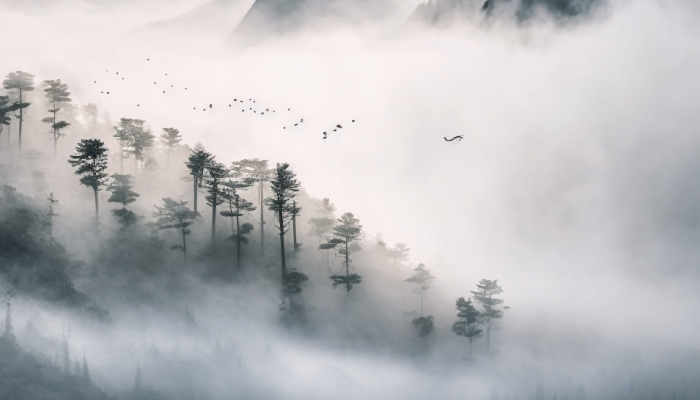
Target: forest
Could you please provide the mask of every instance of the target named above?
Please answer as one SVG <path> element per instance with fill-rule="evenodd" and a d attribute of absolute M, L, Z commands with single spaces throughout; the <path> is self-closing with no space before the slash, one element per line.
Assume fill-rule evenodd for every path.
<path fill-rule="evenodd" d="M 0 201 L 0 400 L 31 399 L 193 400 L 205 399 L 700 400 L 700 375 L 698 242 L 700 235 L 698 103 L 700 54 L 694 50 L 699 9 L 678 0 L 664 8 L 653 2 L 575 1 L 383 0 L 370 7 L 366 1 L 145 0 L 136 2 L 10 0 L 0 6 L 0 30 L 23 33 L 0 45 Z"/>

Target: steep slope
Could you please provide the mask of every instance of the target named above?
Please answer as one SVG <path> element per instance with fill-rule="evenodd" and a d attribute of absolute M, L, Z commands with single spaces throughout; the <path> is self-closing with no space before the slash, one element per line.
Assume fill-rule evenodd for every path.
<path fill-rule="evenodd" d="M 296 31 L 302 28 L 332 26 L 340 24 L 362 24 L 383 18 L 397 10 L 394 2 L 390 0 L 256 0 L 241 22 L 232 33 L 232 40 L 248 43 L 282 34 Z"/>
<path fill-rule="evenodd" d="M 571 18 L 587 14 L 602 0 L 430 0 L 426 3 L 420 4 L 406 22 L 412 24 L 417 23 L 436 26 L 447 25 L 461 18 L 473 16 L 481 13 L 491 16 L 500 16 L 513 17 L 520 21 L 528 20 L 534 16 L 538 11 L 542 11 L 556 18 Z"/>

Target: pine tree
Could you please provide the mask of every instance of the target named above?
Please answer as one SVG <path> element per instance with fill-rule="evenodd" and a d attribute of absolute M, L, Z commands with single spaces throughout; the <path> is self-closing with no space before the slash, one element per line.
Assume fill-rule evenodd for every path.
<path fill-rule="evenodd" d="M 240 197 L 238 191 L 247 189 L 254 183 L 249 179 L 243 178 L 241 173 L 234 164 L 230 174 L 229 179 L 224 182 L 223 198 L 227 204 L 228 210 L 221 211 L 220 214 L 225 217 L 230 217 L 232 222 L 232 234 L 231 239 L 236 243 L 236 265 L 240 270 L 241 262 L 241 243 L 248 244 L 248 238 L 244 236 L 253 231 L 253 225 L 245 222 L 242 227 L 240 224 L 240 217 L 244 215 L 244 212 L 251 212 L 257 208 L 252 203 Z"/>
<path fill-rule="evenodd" d="M 6 307 L 6 312 L 5 325 L 4 329 L 3 338 L 9 340 L 14 340 L 14 336 L 12 323 L 11 310 L 11 303 L 12 299 L 16 297 L 16 292 L 11 288 L 7 290 L 5 297 Z"/>
<path fill-rule="evenodd" d="M 321 244 L 321 240 L 332 231 L 335 224 L 335 220 L 331 218 L 323 217 L 319 218 L 313 218 L 308 221 L 312 226 L 311 230 L 310 235 L 314 236 L 318 236 L 319 240 L 319 247 Z M 330 272 L 330 248 L 326 248 L 327 268 Z"/>
<path fill-rule="evenodd" d="M 145 122 L 145 121 L 126 118 L 121 118 L 119 124 L 114 128 L 116 132 L 113 136 L 117 139 L 120 147 L 120 173 L 123 173 L 123 160 L 128 157 L 128 155 L 133 144 L 133 132 L 136 120 L 141 123 Z"/>
<path fill-rule="evenodd" d="M 481 314 L 473 305 L 471 298 L 465 301 L 463 297 L 461 297 L 456 300 L 456 309 L 459 311 L 457 315 L 458 319 L 452 326 L 452 331 L 456 334 L 468 338 L 469 342 L 470 357 L 472 353 L 472 340 L 482 335 L 482 329 L 478 327 L 477 322 Z"/>
<path fill-rule="evenodd" d="M 211 240 L 211 244 L 212 254 L 214 254 L 216 249 L 216 243 L 215 239 L 216 233 L 216 219 L 217 215 L 216 210 L 217 206 L 221 205 L 225 200 L 225 181 L 228 176 L 229 172 L 224 166 L 225 165 L 216 162 L 212 160 L 207 167 L 207 174 L 204 179 L 203 185 L 207 193 L 206 200 L 208 205 L 212 207 Z"/>
<path fill-rule="evenodd" d="M 131 143 L 130 154 L 135 158 L 135 173 L 139 169 L 139 163 L 143 164 L 146 152 L 153 148 L 155 141 L 155 136 L 150 129 L 145 127 L 145 121 L 141 120 L 134 120 L 133 128 L 131 131 Z"/>
<path fill-rule="evenodd" d="M 339 247 L 339 252 L 345 259 L 346 275 L 333 275 L 329 278 L 333 281 L 333 287 L 340 285 L 345 285 L 348 294 L 355 284 L 360 284 L 363 278 L 355 273 L 349 274 L 349 265 L 352 261 L 349 255 L 353 252 L 361 249 L 357 243 L 360 239 L 362 226 L 352 213 L 345 213 L 337 220 L 338 224 L 333 229 L 334 238 L 321 245 L 319 249 L 329 249 Z"/>
<path fill-rule="evenodd" d="M 203 146 L 198 142 L 185 163 L 185 165 L 190 171 L 190 175 L 192 175 L 194 186 L 194 200 L 193 204 L 195 214 L 198 210 L 198 190 L 202 185 L 203 178 L 207 168 L 213 161 L 213 155 L 205 150 Z"/>
<path fill-rule="evenodd" d="M 71 155 L 68 161 L 72 166 L 77 168 L 76 174 L 81 175 L 80 182 L 84 185 L 93 189 L 94 193 L 96 221 L 99 221 L 99 214 L 98 193 L 106 184 L 108 174 L 105 172 L 107 168 L 108 150 L 100 139 L 82 139 L 76 148 L 77 154 Z"/>
<path fill-rule="evenodd" d="M 18 95 L 19 113 L 19 137 L 18 146 L 21 151 L 22 137 L 23 109 L 29 107 L 30 103 L 23 102 L 24 97 L 23 96 L 25 92 L 34 91 L 34 75 L 22 71 L 10 72 L 3 82 L 3 87 L 7 90 L 16 90 Z"/>
<path fill-rule="evenodd" d="M 177 148 L 182 140 L 182 136 L 180 134 L 178 129 L 172 128 L 163 128 L 164 133 L 160 135 L 160 139 L 162 144 L 167 150 L 166 168 L 169 168 L 169 164 L 170 154 L 171 150 L 173 150 Z"/>
<path fill-rule="evenodd" d="M 415 274 L 408 278 L 403 281 L 411 283 L 418 285 L 417 291 L 420 296 L 420 300 L 421 318 L 424 314 L 424 297 L 425 291 L 429 289 L 429 283 L 433 281 L 436 278 L 430 274 L 430 270 L 426 269 L 424 264 L 420 263 L 418 267 L 414 269 Z"/>
<path fill-rule="evenodd" d="M 475 301 L 481 304 L 485 311 L 481 313 L 481 323 L 486 327 L 487 351 L 490 352 L 491 326 L 492 319 L 499 319 L 503 317 L 503 312 L 495 307 L 503 303 L 503 300 L 493 297 L 503 292 L 502 288 L 498 285 L 498 280 L 492 280 L 482 279 L 477 285 L 477 291 L 470 291 L 473 295 Z"/>
<path fill-rule="evenodd" d="M 4 131 L 4 126 L 8 126 L 8 147 L 9 145 L 9 137 L 10 133 L 9 130 L 9 126 L 11 122 L 11 116 L 13 111 L 20 109 L 21 104 L 17 102 L 11 103 L 9 96 L 0 96 L 0 135 Z"/>
<path fill-rule="evenodd" d="M 54 217 L 59 216 L 59 214 L 55 212 L 55 205 L 59 202 L 54 195 L 51 191 L 48 198 L 47 197 L 48 205 L 46 214 L 46 218 L 44 224 L 47 229 L 47 231 L 49 238 L 49 244 L 54 244 L 53 231 L 53 227 L 54 223 L 53 221 Z"/>
<path fill-rule="evenodd" d="M 125 230 L 137 222 L 138 218 L 131 210 L 127 210 L 126 206 L 136 201 L 136 199 L 141 195 L 131 190 L 133 187 L 132 180 L 132 176 L 130 175 L 112 174 L 112 180 L 107 189 L 112 194 L 108 200 L 109 203 L 121 203 L 123 208 L 111 210 L 112 214 L 117 217 L 119 222 L 122 226 L 121 230 Z"/>
<path fill-rule="evenodd" d="M 45 80 L 42 84 L 46 87 L 44 90 L 51 107 L 48 111 L 53 116 L 42 119 L 42 122 L 50 123 L 53 135 L 54 143 L 54 157 L 56 154 L 58 140 L 65 135 L 60 131 L 70 125 L 67 121 L 57 121 L 57 113 L 62 109 L 58 107 L 72 101 L 69 97 L 71 93 L 68 90 L 68 85 L 61 83 L 60 79 L 56 80 Z"/>
<path fill-rule="evenodd" d="M 294 253 L 298 253 L 297 252 L 301 246 L 301 244 L 297 242 L 296 220 L 300 213 L 302 208 L 297 206 L 296 201 L 292 201 L 292 205 L 290 208 L 290 212 L 292 223 L 293 239 Z"/>
<path fill-rule="evenodd" d="M 295 179 L 296 174 L 289 169 L 289 163 L 279 164 L 278 162 L 271 184 L 272 196 L 265 199 L 265 203 L 268 207 L 268 209 L 275 212 L 276 222 L 276 226 L 279 232 L 281 254 L 281 278 L 284 283 L 287 274 L 284 235 L 288 230 L 291 217 L 290 210 L 293 200 L 299 190 L 300 183 Z"/>
<path fill-rule="evenodd" d="M 186 236 L 192 232 L 189 228 L 193 221 L 196 217 L 196 213 L 187 207 L 187 201 L 176 201 L 170 198 L 163 198 L 164 206 L 162 207 L 154 206 L 158 210 L 152 214 L 157 220 L 157 225 L 159 230 L 168 229 L 178 229 L 182 236 L 182 245 L 177 245 L 171 246 L 171 250 L 181 250 L 183 253 L 183 258 L 186 266 L 187 245 L 186 247 Z"/>
<path fill-rule="evenodd" d="M 265 182 L 269 182 L 272 178 L 274 174 L 273 170 L 269 169 L 267 160 L 260 160 L 256 158 L 254 159 L 245 159 L 235 163 L 246 177 L 250 178 L 257 182 L 259 191 L 258 196 L 259 200 L 260 220 L 260 254 L 264 255 L 264 227 L 265 223 L 264 218 L 264 188 Z"/>

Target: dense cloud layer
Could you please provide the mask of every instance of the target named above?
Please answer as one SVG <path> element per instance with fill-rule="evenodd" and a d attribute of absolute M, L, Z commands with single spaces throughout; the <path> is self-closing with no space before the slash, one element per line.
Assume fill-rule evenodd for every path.
<path fill-rule="evenodd" d="M 0 136 L 3 170 L 0 183 L 13 185 L 36 211 L 51 190 L 61 200 L 55 235 L 67 252 L 66 273 L 77 290 L 110 314 L 113 324 L 104 326 L 85 314 L 22 291 L 13 310 L 19 344 L 54 356 L 66 331 L 73 354 L 87 353 L 94 381 L 107 392 L 121 395 L 133 389 L 137 366 L 145 383 L 171 398 L 331 398 L 451 398 L 491 396 L 529 398 L 551 397 L 626 398 L 690 398 L 697 390 L 698 253 L 698 116 L 695 109 L 700 97 L 697 9 L 690 3 L 618 2 L 570 27 L 542 16 L 524 25 L 509 19 L 476 19 L 444 29 L 401 29 L 417 2 L 399 3 L 395 15 L 358 26 L 307 26 L 255 46 L 230 48 L 228 26 L 244 13 L 212 21 L 216 29 L 195 29 L 214 13 L 211 2 L 183 2 L 169 9 L 156 2 L 100 6 L 66 0 L 62 6 L 15 9 L 0 5 L 1 29 L 25 34 L 1 43 L 4 73 L 19 69 L 70 84 L 74 105 L 97 104 L 98 114 L 93 126 L 81 109 L 67 109 L 73 124 L 59 142 L 56 160 L 42 120 L 48 109 L 39 90 L 30 95 L 23 156 L 15 154 L 17 126 L 6 148 L 6 129 Z M 185 148 L 174 154 L 167 169 L 163 150 L 153 150 L 149 169 L 125 162 L 126 172 L 136 174 L 134 211 L 143 218 L 132 235 L 124 235 L 105 207 L 101 235 L 93 231 L 92 198 L 65 161 L 80 138 L 101 137 L 116 151 L 112 127 L 122 117 L 143 118 L 157 135 L 165 127 L 178 127 L 190 147 L 200 141 L 223 162 L 255 157 L 290 163 L 305 188 L 300 235 L 303 249 L 292 265 L 310 276 L 301 297 L 308 323 L 289 327 L 280 322 L 277 254 L 272 230 L 267 230 L 269 255 L 258 257 L 258 224 L 246 249 L 246 272 L 229 276 L 231 244 L 222 241 L 222 255 L 213 261 L 208 254 L 209 207 L 192 230 L 192 264 L 183 272 L 180 258 L 168 248 L 180 239 L 170 230 L 151 242 L 145 224 L 163 196 L 191 200 L 191 183 L 183 182 Z M 316 249 L 319 238 L 308 236 L 308 218 L 320 217 L 323 196 L 360 219 L 367 237 L 353 265 L 364 279 L 350 294 L 330 286 L 328 275 L 342 270 L 340 261 Z M 496 356 L 486 357 L 483 338 L 475 343 L 476 360 L 468 361 L 466 340 L 451 333 L 456 297 L 468 297 L 480 278 L 499 279 L 508 310 L 493 338 Z M 436 319 L 427 357 L 411 323 L 420 304 L 405 280 L 420 261 L 437 277 L 428 293 L 426 311 Z M 378 237 L 392 245 L 401 241 L 411 248 L 410 264 L 397 271 L 383 255 Z M 228 109 L 234 98 L 252 98 L 278 111 L 268 118 Z M 230 233 L 229 221 L 221 218 L 218 226 L 221 239 Z M 322 133 L 339 122 L 346 127 L 322 140 Z M 240 3 L 218 2 L 228 10 L 242 10 Z M 462 134 L 465 140 L 446 143 L 443 138 Z M 170 28 L 143 25 L 170 20 Z M 110 172 L 119 168 L 114 152 Z"/>

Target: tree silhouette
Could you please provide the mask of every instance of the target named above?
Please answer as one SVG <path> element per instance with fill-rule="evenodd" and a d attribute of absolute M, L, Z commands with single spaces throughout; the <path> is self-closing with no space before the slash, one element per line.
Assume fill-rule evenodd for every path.
<path fill-rule="evenodd" d="M 25 92 L 34 91 L 34 75 L 22 71 L 10 72 L 3 82 L 3 87 L 7 90 L 16 90 L 18 95 L 19 113 L 19 139 L 18 146 L 21 151 L 22 128 L 23 116 L 23 109 L 31 105 L 28 103 L 23 102 Z"/>
<path fill-rule="evenodd" d="M 154 146 L 155 136 L 150 130 L 144 126 L 145 121 L 141 120 L 134 120 L 133 128 L 130 132 L 131 136 L 131 144 L 130 153 L 134 156 L 135 162 L 135 173 L 138 169 L 139 163 L 143 163 L 145 157 L 145 153 Z"/>
<path fill-rule="evenodd" d="M 157 211 L 152 214 L 157 220 L 157 225 L 159 230 L 168 229 L 178 229 L 182 236 L 182 245 L 177 245 L 171 246 L 171 250 L 179 250 L 183 252 L 183 259 L 186 266 L 186 257 L 187 253 L 186 240 L 186 236 L 192 232 L 189 228 L 193 221 L 196 217 L 196 213 L 187 207 L 187 201 L 176 201 L 170 198 L 163 198 L 163 207 L 155 206 Z"/>
<path fill-rule="evenodd" d="M 98 193 L 102 187 L 106 185 L 108 174 L 106 173 L 108 156 L 107 149 L 102 141 L 98 139 L 82 139 L 78 144 L 75 155 L 71 155 L 68 161 L 72 166 L 77 168 L 76 174 L 81 175 L 80 182 L 84 185 L 93 189 L 95 202 L 95 213 L 96 221 L 99 221 L 99 214 Z"/>
<path fill-rule="evenodd" d="M 119 222 L 122 226 L 121 230 L 125 230 L 137 222 L 138 218 L 131 210 L 127 210 L 126 206 L 136 201 L 136 199 L 141 195 L 131 190 L 133 187 L 131 175 L 113 174 L 111 182 L 107 188 L 107 190 L 111 192 L 111 196 L 107 201 L 111 203 L 121 203 L 123 208 L 111 210 L 112 214 L 117 217 Z"/>
<path fill-rule="evenodd" d="M 296 201 L 292 201 L 292 205 L 289 212 L 290 212 L 292 222 L 293 240 L 294 252 L 295 254 L 302 245 L 297 242 L 296 221 L 297 217 L 300 213 L 302 208 L 297 206 Z"/>
<path fill-rule="evenodd" d="M 53 221 L 54 217 L 59 216 L 59 214 L 55 212 L 54 206 L 59 202 L 51 191 L 48 198 L 47 197 L 48 205 L 46 214 L 45 225 L 49 238 L 49 243 L 52 244 L 54 243 L 53 232 L 53 225 L 54 225 Z"/>
<path fill-rule="evenodd" d="M 474 295 L 474 300 L 482 305 L 484 310 L 481 314 L 481 323 L 486 327 L 487 351 L 490 352 L 491 324 L 491 319 L 499 319 L 503 317 L 503 312 L 495 307 L 503 303 L 503 300 L 493 297 L 503 292 L 502 288 L 498 285 L 498 280 L 481 279 L 477 287 L 477 291 L 469 291 Z"/>
<path fill-rule="evenodd" d="M 177 148 L 182 140 L 182 136 L 180 134 L 178 129 L 172 128 L 163 128 L 164 133 L 159 136 L 160 140 L 163 145 L 167 150 L 166 168 L 169 168 L 169 164 L 170 154 L 171 150 L 173 150 Z"/>
<path fill-rule="evenodd" d="M 13 112 L 21 108 L 21 104 L 17 102 L 11 104 L 9 96 L 0 96 L 0 133 L 1 135 L 5 125 L 8 126 L 8 145 L 9 143 L 9 126 L 11 122 L 11 116 Z"/>
<path fill-rule="evenodd" d="M 230 174 L 229 179 L 224 182 L 223 197 L 228 206 L 228 209 L 220 212 L 222 216 L 231 218 L 233 232 L 231 238 L 236 243 L 236 265 L 240 270 L 241 243 L 247 244 L 248 240 L 245 236 L 253 230 L 253 225 L 245 222 L 242 227 L 240 224 L 240 219 L 244 212 L 250 212 L 256 209 L 252 202 L 246 200 L 239 196 L 238 190 L 247 190 L 253 184 L 252 180 L 242 177 L 240 170 L 236 169 L 235 163 Z"/>
<path fill-rule="evenodd" d="M 212 207 L 211 242 L 212 253 L 215 253 L 216 247 L 215 239 L 216 233 L 216 210 L 217 206 L 222 204 L 225 200 L 225 180 L 228 176 L 229 171 L 223 166 L 225 165 L 216 162 L 212 160 L 207 167 L 207 173 L 204 179 L 203 185 L 207 193 L 206 200 L 208 205 Z"/>
<path fill-rule="evenodd" d="M 356 243 L 360 240 L 362 226 L 352 213 L 345 213 L 337 220 L 338 224 L 333 229 L 333 234 L 335 237 L 326 243 L 321 245 L 319 249 L 327 249 L 339 247 L 339 253 L 345 257 L 346 275 L 333 275 L 329 278 L 333 281 L 333 287 L 340 285 L 345 285 L 348 294 L 355 284 L 360 284 L 363 278 L 355 273 L 349 275 L 349 264 L 351 261 L 350 254 L 355 251 L 360 250 L 360 246 Z"/>
<path fill-rule="evenodd" d="M 335 220 L 331 218 L 323 217 L 319 218 L 311 218 L 308 222 L 312 226 L 311 230 L 310 235 L 319 237 L 319 246 L 323 237 L 330 233 L 335 225 Z M 327 268 L 330 272 L 330 263 L 329 258 L 330 248 L 326 248 L 327 262 Z"/>
<path fill-rule="evenodd" d="M 129 151 L 132 145 L 133 141 L 133 137 L 132 132 L 134 128 L 135 120 L 141 123 L 146 122 L 141 120 L 136 120 L 128 118 L 121 118 L 119 124 L 116 126 L 114 128 L 116 132 L 113 136 L 117 139 L 120 147 L 120 173 L 124 174 L 123 173 L 123 160 L 128 157 Z"/>
<path fill-rule="evenodd" d="M 433 281 L 435 277 L 431 275 L 429 270 L 425 268 L 425 265 L 421 263 L 418 267 L 414 269 L 415 273 L 410 277 L 404 280 L 405 282 L 412 283 L 418 285 L 417 292 L 420 296 L 420 301 L 421 317 L 425 316 L 424 315 L 424 297 L 425 291 L 429 289 L 429 283 Z"/>
<path fill-rule="evenodd" d="M 299 190 L 300 183 L 295 179 L 296 174 L 289 169 L 289 163 L 280 164 L 278 162 L 271 183 L 272 196 L 265 199 L 265 203 L 268 207 L 268 209 L 275 212 L 276 222 L 276 226 L 279 232 L 281 254 L 281 277 L 283 282 L 287 274 L 284 236 L 288 229 L 291 218 L 290 209 L 294 198 Z"/>
<path fill-rule="evenodd" d="M 263 205 L 264 201 L 264 184 L 272 179 L 273 171 L 268 166 L 268 161 L 256 159 L 245 159 L 234 163 L 240 169 L 244 176 L 252 179 L 257 182 L 259 191 L 258 196 L 259 200 L 260 220 L 260 245 L 261 243 L 260 254 L 264 255 L 264 227 L 265 223 L 264 218 L 264 209 Z"/>
<path fill-rule="evenodd" d="M 469 342 L 470 357 L 472 353 L 472 340 L 482 335 L 482 329 L 478 327 L 477 322 L 481 315 L 481 314 L 474 306 L 471 299 L 465 300 L 462 296 L 456 300 L 456 309 L 459 311 L 457 315 L 458 319 L 452 326 L 452 331 L 456 334 L 468 338 Z"/>
<path fill-rule="evenodd" d="M 15 338 L 13 332 L 11 312 L 11 303 L 12 299 L 16 297 L 16 293 L 14 289 L 11 288 L 6 291 L 5 299 L 6 307 L 5 330 L 4 328 L 3 338 L 7 340 L 14 340 Z"/>
<path fill-rule="evenodd" d="M 190 175 L 192 175 L 194 186 L 194 194 L 193 196 L 194 200 L 193 204 L 195 214 L 198 210 L 198 188 L 201 187 L 205 172 L 209 164 L 213 162 L 213 155 L 205 150 L 203 146 L 198 142 L 185 163 L 185 165 L 190 171 Z"/>
<path fill-rule="evenodd" d="M 46 80 L 42 82 L 45 87 L 44 91 L 51 107 L 48 111 L 53 116 L 42 119 L 42 122 L 51 124 L 51 126 L 54 142 L 54 157 L 56 154 L 57 146 L 57 142 L 63 135 L 60 131 L 70 125 L 68 122 L 57 120 L 57 113 L 62 109 L 58 107 L 73 100 L 68 97 L 71 93 L 68 90 L 68 85 L 61 83 L 60 79 L 57 80 Z"/>

